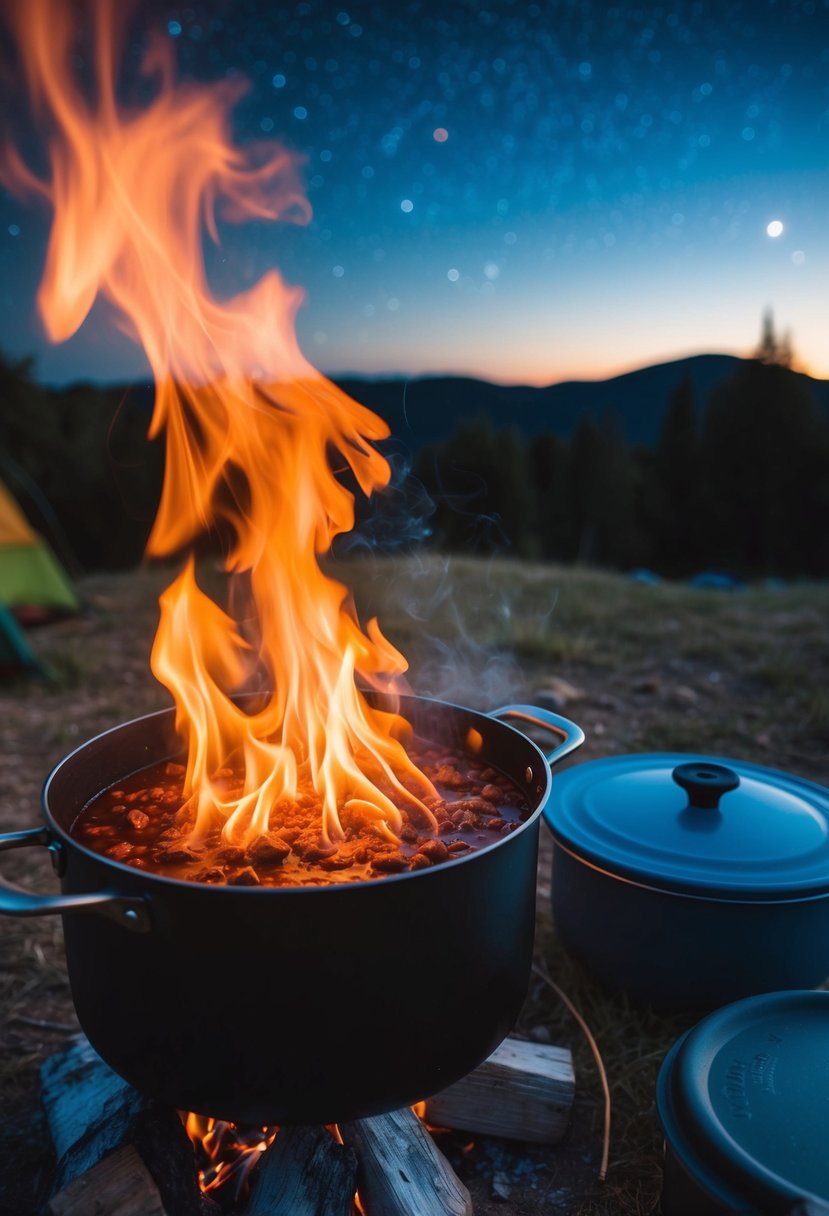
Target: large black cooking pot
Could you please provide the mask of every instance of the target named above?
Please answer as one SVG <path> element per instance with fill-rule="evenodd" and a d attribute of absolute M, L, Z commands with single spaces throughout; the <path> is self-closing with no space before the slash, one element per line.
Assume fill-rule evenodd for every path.
<path fill-rule="evenodd" d="M 478 755 L 513 779 L 526 794 L 533 813 L 517 830 L 474 853 L 435 868 L 361 882 L 315 888 L 266 889 L 206 886 L 142 872 L 87 850 L 69 835 L 70 826 L 89 799 L 134 772 L 180 752 L 171 709 L 118 726 L 84 744 L 55 767 L 43 790 L 45 826 L 0 837 L 0 850 L 40 843 L 51 850 L 64 895 L 40 898 L 5 884 L 0 887 L 0 911 L 19 916 L 62 912 L 68 969 L 77 1015 L 92 1045 L 113 1069 L 143 1092 L 184 1109 L 249 1123 L 332 1123 L 396 1108 L 439 1091 L 480 1064 L 511 1029 L 525 995 L 532 958 L 538 831 L 551 780 L 549 765 L 579 746 L 584 737 L 577 725 L 541 709 L 511 705 L 488 715 L 437 701 L 403 697 L 401 711 L 422 737 L 465 751 L 470 729 L 482 738 Z M 561 741 L 548 756 L 505 719 L 525 720 L 550 729 Z"/>

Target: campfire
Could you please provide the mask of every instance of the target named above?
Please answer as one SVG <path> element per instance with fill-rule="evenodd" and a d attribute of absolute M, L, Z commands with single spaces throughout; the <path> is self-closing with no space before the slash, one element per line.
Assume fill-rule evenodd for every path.
<path fill-rule="evenodd" d="M 334 1127 L 297 1127 L 240 1130 L 222 1121 L 186 1117 L 187 1133 L 174 1111 L 140 1095 L 108 1069 L 84 1039 L 46 1061 L 43 1070 L 43 1101 L 58 1161 L 55 1188 L 47 1216 L 86 1216 L 90 1210 L 127 1216 L 218 1216 L 219 1211 L 238 1216 L 308 1216 L 323 1211 L 333 1216 L 439 1216 L 471 1216 L 470 1195 L 426 1129 L 428 1124 L 505 1137 L 537 1145 L 557 1144 L 567 1128 L 574 1089 L 571 1054 L 560 1048 L 508 1039 L 482 1067 L 414 1111 L 408 1108 Z M 471 1149 L 473 1141 L 467 1134 L 457 1142 Z"/>

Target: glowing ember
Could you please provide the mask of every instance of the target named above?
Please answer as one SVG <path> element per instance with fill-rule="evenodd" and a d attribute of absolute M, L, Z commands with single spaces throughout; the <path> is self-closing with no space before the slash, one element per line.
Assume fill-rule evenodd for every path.
<path fill-rule="evenodd" d="M 157 393 L 150 434 L 166 433 L 165 485 L 147 549 L 152 557 L 179 554 L 207 530 L 230 536 L 225 566 L 250 593 L 237 623 L 200 590 L 192 558 L 161 599 L 161 620 L 152 655 L 153 671 L 175 696 L 177 725 L 187 745 L 185 792 L 195 813 L 194 843 L 219 826 L 226 843 L 245 844 L 268 829 L 275 804 L 296 796 L 299 780 L 310 781 L 322 802 L 320 835 L 326 844 L 343 840 L 342 815 L 393 841 L 402 826 L 398 805 L 413 805 L 434 830 L 435 821 L 421 799 L 435 791 L 405 754 L 406 725 L 398 715 L 370 709 L 355 681 L 389 692 L 407 665 L 371 620 L 364 631 L 346 588 L 324 575 L 318 563 L 336 536 L 354 526 L 354 503 L 344 473 L 367 495 L 387 485 L 390 468 L 373 444 L 388 433 L 384 423 L 311 368 L 299 350 L 292 323 L 302 295 L 271 270 L 250 290 L 221 302 L 210 292 L 202 251 L 203 228 L 218 242 L 220 223 L 255 218 L 305 222 L 310 211 L 298 185 L 296 159 L 272 143 L 233 147 L 228 115 L 243 90 L 238 81 L 223 80 L 211 86 L 176 81 L 170 40 L 149 40 L 138 86 L 155 97 L 140 109 L 125 106 L 114 82 L 123 12 L 110 0 L 83 7 L 94 23 L 94 82 L 76 77 L 76 9 L 66 0 L 30 0 L 5 6 L 17 42 L 34 111 L 48 139 L 49 176 L 37 177 L 10 146 L 4 151 L 3 178 L 17 192 L 42 195 L 55 211 L 38 305 L 50 338 L 60 342 L 78 330 L 98 296 L 113 304 L 120 326 L 142 343 L 153 369 Z M 253 714 L 245 713 L 231 698 L 258 671 L 271 691 Z M 212 777 L 230 762 L 244 770 L 244 787 L 233 799 Z"/>

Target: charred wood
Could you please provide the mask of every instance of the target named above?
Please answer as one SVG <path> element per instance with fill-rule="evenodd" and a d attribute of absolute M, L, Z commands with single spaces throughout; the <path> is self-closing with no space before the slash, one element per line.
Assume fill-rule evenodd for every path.
<path fill-rule="evenodd" d="M 150 1172 L 165 1211 L 178 1216 L 204 1216 L 192 1147 L 176 1110 L 141 1094 L 110 1069 L 82 1037 L 64 1051 L 48 1059 L 41 1068 L 42 1100 L 53 1141 L 57 1163 L 53 1194 L 57 1194 L 99 1164 L 108 1154 L 126 1145 L 132 1145 Z"/>
<path fill-rule="evenodd" d="M 281 1128 L 274 1142 L 264 1154 L 253 1172 L 250 1198 L 244 1210 L 245 1216 L 351 1216 L 356 1186 L 357 1163 L 354 1153 L 336 1140 L 324 1126 Z"/>

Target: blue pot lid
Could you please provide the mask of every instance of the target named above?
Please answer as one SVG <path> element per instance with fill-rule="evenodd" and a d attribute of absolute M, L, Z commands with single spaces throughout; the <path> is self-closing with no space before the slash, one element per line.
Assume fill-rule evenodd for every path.
<path fill-rule="evenodd" d="M 619 876 L 659 889 L 731 900 L 785 900 L 829 894 L 829 790 L 794 776 L 741 761 L 697 755 L 661 753 L 617 756 L 580 764 L 554 776 L 544 816 L 557 842 L 586 861 Z"/>
<path fill-rule="evenodd" d="M 829 1155 L 826 1150 L 826 1135 L 829 1124 L 829 991 L 788 991 L 761 995 L 731 1004 L 706 1017 L 674 1045 L 663 1063 L 657 1082 L 657 1105 L 667 1144 L 684 1166 L 726 1210 L 786 1211 L 794 1200 L 829 1201 Z"/>

